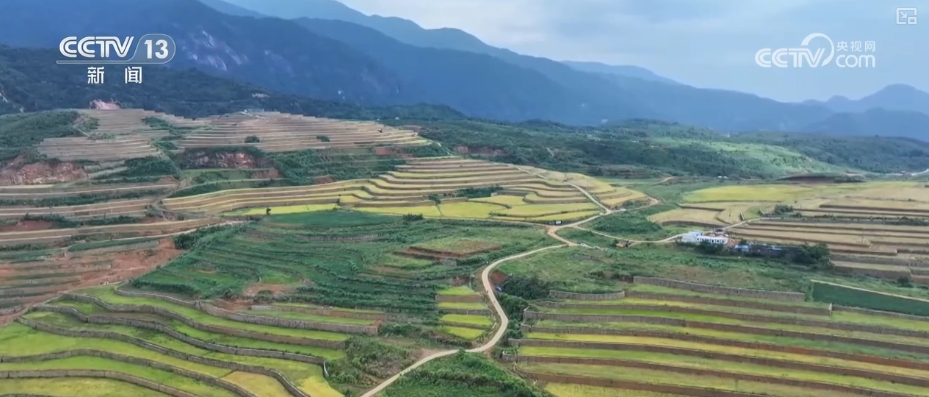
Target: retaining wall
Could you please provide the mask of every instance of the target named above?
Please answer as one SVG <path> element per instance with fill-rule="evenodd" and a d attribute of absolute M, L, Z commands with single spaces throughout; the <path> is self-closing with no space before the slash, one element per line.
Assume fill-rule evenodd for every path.
<path fill-rule="evenodd" d="M 907 314 L 890 312 L 854 307 L 837 305 L 833 305 L 833 311 L 840 311 L 851 312 L 870 315 L 901 318 L 918 321 L 925 321 L 929 322 L 929 317 L 923 316 L 909 315 Z"/>
<path fill-rule="evenodd" d="M 487 309 L 469 309 L 447 308 L 438 308 L 439 312 L 446 314 L 476 315 L 489 315 L 491 310 Z"/>
<path fill-rule="evenodd" d="M 482 296 L 477 294 L 461 295 L 445 295 L 437 294 L 435 297 L 436 302 L 447 302 L 470 303 L 483 302 Z"/>
<path fill-rule="evenodd" d="M 885 335 L 890 335 L 921 338 L 929 338 L 929 331 L 915 330 L 838 322 L 811 320 L 795 318 L 770 316 L 727 312 L 695 308 L 660 305 L 618 305 L 613 308 L 626 310 L 693 314 L 718 317 L 743 321 L 812 327 L 828 329 L 871 333 Z M 636 316 L 612 315 L 593 315 L 548 313 L 527 311 L 523 314 L 525 319 L 552 319 L 562 321 L 597 322 L 608 322 L 629 321 L 629 317 L 638 317 Z M 688 320 L 678 320 L 687 324 L 695 323 Z M 610 305 L 599 305 L 599 308 L 610 308 Z"/>
<path fill-rule="evenodd" d="M 612 300 L 625 298 L 626 294 L 625 290 L 613 293 L 593 294 L 577 293 L 553 290 L 550 290 L 549 297 L 559 299 L 586 300 Z"/>
<path fill-rule="evenodd" d="M 331 332 L 372 335 L 377 335 L 378 331 L 378 326 L 374 325 L 361 325 L 330 323 L 307 321 L 272 317 L 258 316 L 235 312 L 220 308 L 207 303 L 200 303 L 200 309 L 208 314 L 218 317 L 240 322 L 254 324 L 286 328 L 327 331 Z"/>
<path fill-rule="evenodd" d="M 706 293 L 725 295 L 730 295 L 764 299 L 791 301 L 805 301 L 806 295 L 801 293 L 791 292 L 770 291 L 723 287 L 700 284 L 661 278 L 635 276 L 633 282 L 639 284 L 646 284 L 687 290 Z"/>
<path fill-rule="evenodd" d="M 267 334 L 230 328 L 202 324 L 170 311 L 171 315 L 167 317 L 177 320 L 193 328 L 203 331 L 238 337 L 299 345 L 323 347 L 333 349 L 340 349 L 346 346 L 344 342 L 329 341 L 292 337 L 288 336 Z M 100 324 L 118 324 L 151 329 L 170 335 L 174 338 L 179 339 L 191 344 L 198 342 L 205 342 L 191 337 L 176 331 L 174 329 L 158 323 L 130 318 L 106 316 L 86 316 L 75 308 L 56 306 L 40 305 L 33 308 L 37 310 L 52 311 L 70 315 L 76 317 L 82 321 Z M 296 356 L 288 359 L 307 362 L 318 363 L 321 358 L 291 353 L 285 354 Z M 273 356 L 266 354 L 256 357 L 272 357 L 281 358 L 282 352 L 270 350 L 256 350 L 262 352 L 273 352 Z M 134 309 L 128 313 L 143 313 L 160 314 L 159 312 Z M 239 353 L 233 354 L 256 355 L 243 353 L 238 349 Z"/>
<path fill-rule="evenodd" d="M 378 321 L 382 321 L 386 320 L 386 314 L 343 311 L 336 309 L 316 308 L 280 305 L 282 306 L 272 305 L 253 305 L 248 308 L 255 311 L 275 311 L 296 312 L 314 315 L 334 317 L 348 318 L 369 320 Z"/>
<path fill-rule="evenodd" d="M 277 379 L 293 397 L 309 397 L 281 373 L 273 369 L 206 358 L 177 351 L 153 344 L 144 340 L 119 333 L 106 331 L 82 330 L 78 331 L 61 328 L 19 317 L 17 321 L 25 325 L 38 330 L 55 334 L 80 338 L 96 338 L 117 340 L 128 343 L 166 355 L 196 363 L 238 371 L 262 374 Z M 213 351 L 227 352 L 221 350 L 215 350 L 200 346 L 196 346 Z M 226 348 L 221 345 L 215 345 L 204 342 L 206 344 Z"/>
<path fill-rule="evenodd" d="M 776 368 L 791 369 L 845 376 L 849 376 L 929 388 L 929 379 L 898 375 L 892 373 L 876 372 L 862 369 L 839 367 L 807 363 L 722 353 L 700 350 L 648 345 L 612 344 L 610 350 L 633 351 L 670 354 L 757 365 Z M 531 362 L 612 366 L 631 368 L 656 369 L 637 366 L 644 363 L 619 359 L 597 358 L 565 357 L 530 356 L 517 355 L 515 359 L 518 362 Z"/>
<path fill-rule="evenodd" d="M 699 304 L 736 307 L 779 312 L 818 315 L 829 316 L 831 312 L 828 307 L 814 307 L 783 305 L 775 303 L 771 303 L 706 297 L 648 292 L 639 292 L 632 290 L 626 293 L 626 297 L 635 298 L 670 301 Z"/>
<path fill-rule="evenodd" d="M 757 375 L 720 371 L 709 369 L 682 367 L 671 366 L 652 363 L 618 360 L 611 360 L 615 365 L 631 368 L 661 371 L 690 375 L 715 377 L 743 381 L 748 381 L 797 387 L 805 389 L 824 390 L 874 397 L 914 397 L 913 395 L 888 392 L 878 390 L 854 387 L 832 383 L 809 381 L 780 377 Z M 569 364 L 574 359 L 566 358 Z M 603 381 L 613 381 L 610 379 L 599 379 Z M 545 362 L 557 362 L 555 361 L 541 361 Z M 558 357 L 552 359 L 564 359 Z M 713 396 L 719 396 L 718 392 Z"/>
<path fill-rule="evenodd" d="M 767 343 L 742 341 L 683 333 L 658 331 L 609 329 L 605 328 L 561 327 L 532 327 L 525 325 L 520 329 L 524 332 L 590 334 L 645 337 L 668 339 L 751 349 L 833 358 L 906 368 L 917 368 L 923 370 L 929 370 L 929 363 L 885 358 L 881 357 L 837 352 L 817 349 L 785 346 Z M 927 353 L 929 349 L 889 342 L 864 340 L 857 340 L 826 335 L 797 333 L 790 331 L 784 334 L 761 328 L 747 330 L 761 332 L 742 332 L 751 334 L 792 337 L 809 340 L 846 343 L 878 347 L 901 351 Z M 555 347 L 576 346 L 581 342 L 532 340 L 532 343 L 564 343 L 565 345 L 551 345 Z M 610 348 L 611 344 L 605 343 L 598 345 L 602 348 Z M 719 329 L 725 331 L 741 332 L 731 329 Z M 855 343 L 861 341 L 865 343 Z"/>
<path fill-rule="evenodd" d="M 535 373 L 514 369 L 515 373 L 525 378 L 551 383 L 578 384 L 599 387 L 613 388 L 617 389 L 645 391 L 664 394 L 697 397 L 755 397 L 762 396 L 758 394 L 721 390 L 717 389 L 639 382 L 597 378 L 563 375 Z"/>
<path fill-rule="evenodd" d="M 171 297 L 157 294 L 152 294 L 133 291 L 134 292 L 123 291 L 118 288 L 114 292 L 119 295 L 153 298 L 180 305 L 195 308 L 213 316 L 240 322 L 278 327 L 346 333 L 376 335 L 379 327 L 360 325 L 329 323 L 260 316 L 239 313 L 227 310 L 202 301 L 186 301 Z M 71 296 L 76 294 L 67 294 Z"/>
<path fill-rule="evenodd" d="M 116 380 L 132 384 L 169 395 L 175 397 L 198 397 L 198 396 L 167 386 L 145 379 L 117 372 L 109 371 L 87 370 L 35 370 L 33 371 L 0 371 L 0 379 L 18 379 L 41 378 L 102 378 Z"/>
<path fill-rule="evenodd" d="M 214 386 L 225 389 L 241 397 L 259 397 L 240 386 L 205 374 L 176 367 L 152 360 L 89 349 L 76 349 L 72 350 L 30 356 L 8 357 L 0 357 L 0 362 L 7 363 L 19 363 L 36 362 L 82 356 L 98 357 L 121 362 L 153 368 L 169 372 Z"/>

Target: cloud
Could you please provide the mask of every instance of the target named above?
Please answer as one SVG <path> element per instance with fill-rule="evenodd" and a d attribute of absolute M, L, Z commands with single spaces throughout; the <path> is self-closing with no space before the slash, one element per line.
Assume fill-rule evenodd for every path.
<path fill-rule="evenodd" d="M 923 72 L 929 57 L 917 44 L 929 42 L 929 32 L 924 26 L 895 25 L 895 5 L 888 2 L 852 2 L 840 0 L 650 0 L 391 0 L 343 0 L 345 4 L 366 13 L 408 18 L 427 28 L 452 27 L 464 30 L 491 44 L 523 53 L 557 59 L 581 60 L 642 66 L 680 81 L 698 86 L 742 90 L 783 100 L 823 99 L 835 94 L 862 96 L 891 83 L 905 83 L 929 90 L 929 75 Z M 836 41 L 876 41 L 878 64 L 875 69 L 841 70 L 836 68 L 779 70 L 763 69 L 754 64 L 754 52 L 763 47 L 775 48 L 797 46 L 802 38 L 813 32 L 824 32 Z"/>

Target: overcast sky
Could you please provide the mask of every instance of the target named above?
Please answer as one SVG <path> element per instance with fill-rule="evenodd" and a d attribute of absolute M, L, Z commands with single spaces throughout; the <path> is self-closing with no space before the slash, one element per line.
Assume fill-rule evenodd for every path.
<path fill-rule="evenodd" d="M 345 4 L 365 13 L 408 18 L 427 28 L 451 27 L 463 29 L 490 44 L 523 53 L 561 60 L 595 61 L 642 66 L 662 75 L 693 86 L 745 91 L 780 100 L 826 99 L 836 94 L 857 98 L 871 93 L 889 84 L 905 83 L 929 92 L 929 0 L 389 0 L 340 0 Z M 823 33 L 836 42 L 874 41 L 875 68 L 839 69 L 833 64 L 818 68 L 763 69 L 755 64 L 755 53 L 762 48 L 800 47 L 802 39 L 812 33 Z M 897 7 L 923 7 L 923 24 L 897 25 Z M 811 42 L 812 49 L 828 46 L 824 39 Z"/>

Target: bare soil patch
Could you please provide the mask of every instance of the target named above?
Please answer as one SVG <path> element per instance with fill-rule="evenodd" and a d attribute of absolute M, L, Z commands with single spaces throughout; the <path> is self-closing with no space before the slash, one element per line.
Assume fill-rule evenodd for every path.
<path fill-rule="evenodd" d="M 336 179 L 332 177 L 328 176 L 323 176 L 325 177 L 320 177 L 314 178 L 314 183 L 317 184 L 325 184 L 332 183 L 336 182 Z"/>
<path fill-rule="evenodd" d="M 290 284 L 278 284 L 260 283 L 256 283 L 247 287 L 244 292 L 244 295 L 249 296 L 253 296 L 257 295 L 261 291 L 271 291 L 273 296 L 275 296 L 290 292 L 294 289 L 294 285 Z"/>
<path fill-rule="evenodd" d="M 256 179 L 277 179 L 282 178 L 281 174 L 276 168 L 272 168 L 265 171 L 259 171 L 252 173 L 251 178 Z"/>
<path fill-rule="evenodd" d="M 501 285 L 508 279 L 508 275 L 502 272 L 498 271 L 492 271 L 489 276 L 489 278 L 492 284 L 497 285 Z"/>
<path fill-rule="evenodd" d="M 16 225 L 0 226 L 0 232 L 19 232 L 51 229 L 55 228 L 54 223 L 46 221 L 19 221 Z"/>
<path fill-rule="evenodd" d="M 0 185 L 4 186 L 15 185 L 22 185 L 45 184 L 66 183 L 85 178 L 88 176 L 81 165 L 73 162 L 41 162 L 25 164 L 25 159 L 21 156 L 15 159 L 1 169 L 0 170 Z"/>
<path fill-rule="evenodd" d="M 390 148 L 384 147 L 377 147 L 375 148 L 374 149 L 374 154 L 378 156 L 383 156 L 394 155 L 395 151 Z"/>

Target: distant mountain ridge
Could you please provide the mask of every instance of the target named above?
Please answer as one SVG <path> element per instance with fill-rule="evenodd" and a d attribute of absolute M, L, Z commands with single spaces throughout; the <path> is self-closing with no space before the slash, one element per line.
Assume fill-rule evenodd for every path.
<path fill-rule="evenodd" d="M 646 69 L 633 66 L 618 66 L 592 62 L 558 62 L 543 58 L 521 55 L 509 50 L 490 46 L 472 35 L 458 29 L 424 29 L 414 22 L 401 18 L 367 15 L 333 0 L 227 0 L 238 5 L 264 14 L 286 18 L 309 17 L 316 19 L 339 20 L 369 27 L 395 39 L 414 46 L 450 49 L 486 54 L 525 68 L 541 72 L 556 82 L 588 92 L 611 90 L 621 92 L 625 101 L 635 103 L 638 107 L 622 113 L 635 113 L 634 117 L 653 118 L 705 126 L 720 130 L 733 131 L 768 130 L 777 131 L 814 131 L 844 129 L 843 119 L 858 120 L 870 126 L 867 131 L 876 135 L 887 131 L 877 128 L 878 123 L 867 120 L 867 115 L 836 115 L 843 112 L 861 112 L 874 107 L 841 108 L 833 104 L 810 101 L 800 104 L 779 102 L 749 94 L 731 91 L 694 88 L 658 75 Z M 923 126 L 915 124 L 895 131 L 907 131 L 908 136 L 926 140 L 926 135 L 918 132 Z M 919 118 L 904 117 L 908 122 L 919 123 Z M 894 111 L 915 110 L 905 107 L 892 107 Z M 565 120 L 547 115 L 540 117 L 565 122 Z M 612 121 L 617 116 L 609 115 L 600 120 Z M 587 72 L 590 76 L 581 76 L 574 71 Z M 614 84 L 604 86 L 604 79 Z M 221 2 L 224 0 L 204 0 L 210 2 Z"/>
<path fill-rule="evenodd" d="M 887 86 L 876 92 L 857 100 L 852 100 L 842 96 L 835 96 L 824 102 L 812 100 L 803 103 L 808 104 L 824 105 L 837 112 L 861 112 L 879 108 L 892 111 L 917 112 L 929 115 L 929 93 L 919 90 L 914 87 L 903 84 L 895 84 Z"/>
<path fill-rule="evenodd" d="M 310 0 L 288 3 L 281 0 L 233 0 L 236 5 L 217 0 L 202 0 L 212 6 L 193 0 L 165 0 L 129 3 L 117 0 L 48 0 L 44 1 L 4 0 L 0 6 L 0 42 L 21 46 L 55 48 L 62 37 L 75 34 L 138 35 L 155 31 L 172 35 L 182 51 L 171 63 L 171 67 L 200 69 L 214 75 L 248 82 L 280 92 L 357 104 L 383 106 L 428 103 L 450 105 L 469 116 L 508 121 L 547 120 L 574 125 L 593 125 L 633 118 L 655 119 L 707 127 L 722 131 L 803 131 L 843 133 L 846 129 L 860 135 L 898 135 L 927 140 L 923 118 L 892 109 L 886 112 L 841 114 L 824 103 L 785 103 L 734 91 L 702 89 L 666 81 L 637 68 L 584 64 L 601 71 L 592 73 L 550 59 L 528 56 L 489 46 L 467 33 L 453 29 L 427 30 L 401 18 L 369 17 L 332 0 Z M 312 12 L 329 18 L 283 20 L 275 17 L 260 17 L 268 10 L 286 17 Z M 639 78 L 623 75 L 618 72 L 639 73 Z M 888 119 L 896 120 L 892 129 L 885 126 Z M 255 10 L 242 5 L 264 6 Z M 299 5 L 299 9 L 280 5 Z"/>

